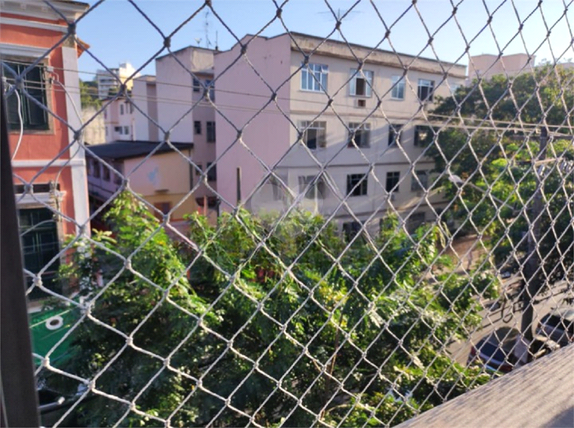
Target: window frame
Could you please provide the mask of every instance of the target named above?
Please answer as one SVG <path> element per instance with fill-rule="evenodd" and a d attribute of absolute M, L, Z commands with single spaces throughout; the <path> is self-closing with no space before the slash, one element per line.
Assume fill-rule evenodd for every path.
<path fill-rule="evenodd" d="M 47 111 L 38 106 L 25 95 L 19 92 L 21 116 L 23 121 L 22 126 L 23 130 L 27 132 L 44 131 L 50 131 L 52 128 L 51 118 Z M 47 65 L 46 61 L 41 61 L 26 74 L 24 81 L 25 88 L 29 95 L 47 108 L 51 109 L 50 85 L 45 75 Z M 11 104 L 13 99 L 14 104 L 13 108 L 17 108 L 17 101 L 16 96 L 13 92 L 9 97 L 6 98 L 7 122 L 9 132 L 18 132 L 20 128 L 20 120 L 16 110 L 15 117 L 16 121 L 11 121 Z M 13 68 L 17 75 L 21 74 L 24 70 L 32 64 L 31 58 L 27 58 L 11 57 L 2 58 L 1 63 Z M 2 64 L 2 70 L 7 82 L 13 85 L 15 84 L 15 77 Z M 31 106 L 36 112 L 40 111 L 42 118 L 39 124 L 31 124 L 32 119 Z M 38 72 L 38 77 L 39 89 L 36 85 L 36 80 L 29 80 L 30 74 Z"/>
<path fill-rule="evenodd" d="M 423 102 L 433 102 L 434 93 L 435 87 L 435 82 L 434 80 L 418 78 L 418 83 L 417 94 L 419 101 Z M 426 97 L 422 97 L 422 88 L 427 88 L 427 91 Z"/>
<path fill-rule="evenodd" d="M 374 77 L 374 71 L 370 70 L 365 70 L 351 69 L 351 79 L 349 82 L 349 95 L 355 97 L 370 98 L 372 97 L 372 93 Z M 360 79 L 364 81 L 364 94 L 357 94 L 357 80 Z M 367 76 L 370 74 L 370 81 Z"/>
<path fill-rule="evenodd" d="M 305 175 L 301 176 L 298 176 L 299 193 L 305 192 L 304 197 L 304 199 L 312 200 L 325 199 L 326 193 L 326 184 L 323 176 L 311 175 Z M 314 184 L 312 184 L 306 192 L 305 189 L 315 180 L 316 180 Z"/>
<path fill-rule="evenodd" d="M 206 141 L 209 143 L 215 143 L 216 141 L 216 122 L 214 121 L 207 121 L 206 124 Z"/>
<path fill-rule="evenodd" d="M 327 91 L 328 83 L 328 65 L 315 63 L 308 63 L 306 64 L 302 64 L 301 75 L 300 90 L 310 92 L 317 92 L 321 93 Z M 306 87 L 311 83 L 312 88 Z"/>
<path fill-rule="evenodd" d="M 207 180 L 208 182 L 212 182 L 217 180 L 217 171 L 216 169 L 217 165 L 212 162 L 207 162 L 206 170 L 207 172 L 206 177 L 207 175 Z"/>
<path fill-rule="evenodd" d="M 431 126 L 423 125 L 415 125 L 414 145 L 418 147 L 424 147 L 433 141 L 434 135 L 434 131 Z M 427 132 L 427 137 L 423 138 L 419 135 L 423 131 Z"/>
<path fill-rule="evenodd" d="M 386 192 L 390 194 L 395 193 L 399 193 L 400 181 L 400 171 L 387 171 L 386 173 L 386 177 L 385 188 Z"/>
<path fill-rule="evenodd" d="M 368 174 L 366 173 L 364 174 L 361 173 L 357 174 L 347 174 L 346 179 L 346 186 L 347 184 L 346 193 L 346 197 L 353 197 L 368 196 Z"/>
<path fill-rule="evenodd" d="M 124 115 L 124 104 L 122 103 L 120 103 L 120 115 Z"/>
<path fill-rule="evenodd" d="M 300 121 L 300 127 L 302 134 L 302 141 L 305 145 L 305 146 L 311 150 L 326 148 L 327 144 L 327 121 Z M 313 131 L 317 132 L 315 138 L 315 146 L 311 147 L 309 144 L 309 131 Z M 319 135 L 318 131 L 323 129 L 323 135 Z M 324 123 L 323 127 L 319 126 Z"/>
<path fill-rule="evenodd" d="M 347 148 L 355 148 L 355 145 L 359 148 L 371 148 L 371 123 L 349 122 L 348 125 L 348 133 Z M 367 142 L 363 144 L 363 136 L 366 136 Z M 353 143 L 353 135 L 356 143 Z M 357 141 L 357 136 L 359 136 L 359 141 Z"/>
<path fill-rule="evenodd" d="M 395 75 L 391 77 L 391 100 L 398 100 L 403 101 L 405 98 L 405 91 L 406 87 L 405 76 Z M 403 96 L 396 96 L 401 94 Z M 397 92 L 397 95 L 394 93 Z"/>
<path fill-rule="evenodd" d="M 411 185 L 411 191 L 417 192 L 424 191 L 428 190 L 429 186 L 429 170 L 414 170 L 412 174 Z M 421 179 L 422 176 L 425 179 Z M 417 177 L 418 179 L 420 181 L 417 181 Z"/>
<path fill-rule="evenodd" d="M 197 120 L 195 121 L 194 122 L 194 135 L 202 135 L 202 122 Z"/>

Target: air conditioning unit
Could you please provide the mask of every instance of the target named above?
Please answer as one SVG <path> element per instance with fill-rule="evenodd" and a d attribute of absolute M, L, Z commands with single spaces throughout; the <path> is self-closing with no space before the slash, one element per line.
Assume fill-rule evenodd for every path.
<path fill-rule="evenodd" d="M 357 99 L 356 102 L 356 107 L 363 108 L 367 107 L 366 106 L 366 99 Z"/>

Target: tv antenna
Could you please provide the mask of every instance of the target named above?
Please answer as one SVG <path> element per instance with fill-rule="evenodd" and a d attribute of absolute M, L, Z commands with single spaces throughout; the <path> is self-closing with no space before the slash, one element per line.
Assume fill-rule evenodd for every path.
<path fill-rule="evenodd" d="M 209 11 L 208 9 L 205 13 L 204 27 L 205 35 L 205 47 L 209 49 L 211 45 L 211 42 L 209 38 Z"/>
<path fill-rule="evenodd" d="M 327 14 L 327 18 L 329 21 L 340 22 L 344 20 L 348 21 L 352 19 L 352 15 L 359 13 L 363 13 L 361 11 L 346 9 L 348 10 L 343 10 L 340 8 L 338 8 L 335 14 L 331 10 L 323 12 L 317 12 L 322 15 Z M 341 38 L 340 37 L 340 28 L 337 34 L 337 39 Z"/>

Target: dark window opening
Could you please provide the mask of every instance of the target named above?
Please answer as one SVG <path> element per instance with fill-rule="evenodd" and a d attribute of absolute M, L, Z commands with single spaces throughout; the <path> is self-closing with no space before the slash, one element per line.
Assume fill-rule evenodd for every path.
<path fill-rule="evenodd" d="M 197 135 L 201 135 L 202 131 L 202 128 L 201 121 L 194 121 L 194 133 Z"/>
<path fill-rule="evenodd" d="M 207 142 L 208 142 L 212 143 L 216 141 L 216 131 L 215 122 L 211 121 L 208 121 L 206 125 L 207 138 Z"/>
<path fill-rule="evenodd" d="M 216 171 L 216 165 L 211 165 L 213 164 L 208 162 L 207 165 L 207 180 L 210 181 L 216 181 L 217 174 Z"/>
<path fill-rule="evenodd" d="M 350 197 L 357 196 L 362 196 L 367 195 L 368 187 L 368 178 L 366 174 L 351 174 L 347 176 L 347 195 L 352 196 Z"/>
<path fill-rule="evenodd" d="M 386 190 L 388 193 L 397 192 L 399 191 L 400 172 L 387 172 L 386 179 Z"/>
<path fill-rule="evenodd" d="M 18 95 L 20 100 L 20 111 L 22 118 L 22 126 L 24 130 L 47 130 L 49 127 L 47 113 L 38 103 L 45 107 L 47 103 L 47 97 L 44 79 L 44 70 L 42 66 L 35 66 L 26 75 L 22 76 L 24 87 L 29 96 L 19 91 L 17 96 L 15 90 L 11 95 L 6 98 L 8 122 L 10 129 L 20 129 L 20 119 L 18 113 Z M 28 64 L 20 64 L 8 62 L 4 62 L 3 73 L 8 84 L 15 85 L 15 79 L 13 73 L 8 70 L 7 66 L 14 70 L 17 74 L 21 74 L 28 66 Z"/>
<path fill-rule="evenodd" d="M 403 125 L 395 124 L 391 124 L 389 127 L 389 134 L 388 145 L 391 146 L 398 144 L 396 143 L 401 143 L 402 129 Z"/>

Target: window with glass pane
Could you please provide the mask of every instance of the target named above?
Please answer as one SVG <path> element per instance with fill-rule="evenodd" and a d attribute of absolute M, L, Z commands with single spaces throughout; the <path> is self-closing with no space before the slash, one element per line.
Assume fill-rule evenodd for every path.
<path fill-rule="evenodd" d="M 432 128 L 428 126 L 420 125 L 415 126 L 415 135 L 414 146 L 426 146 L 432 143 L 434 137 L 434 133 Z"/>
<path fill-rule="evenodd" d="M 49 289 L 60 292 L 56 278 L 59 265 L 59 259 L 57 256 L 60 250 L 57 229 L 57 224 L 54 218 L 52 211 L 47 208 L 36 208 L 34 209 L 23 209 L 19 211 L 19 222 L 20 234 L 22 241 L 22 249 L 25 269 L 35 274 L 46 268 L 42 276 L 42 284 Z M 42 297 L 42 293 L 32 292 L 31 299 Z M 28 278 L 28 285 L 31 285 L 32 278 Z"/>
<path fill-rule="evenodd" d="M 370 147 L 370 135 L 371 133 L 370 124 L 353 123 L 349 123 L 348 147 L 354 147 L 355 145 L 360 148 L 366 148 Z"/>
<path fill-rule="evenodd" d="M 405 96 L 405 81 L 403 76 L 392 76 L 392 88 L 391 97 L 392 99 L 403 100 Z"/>
<path fill-rule="evenodd" d="M 46 130 L 49 128 L 48 115 L 36 102 L 46 107 L 47 97 L 44 79 L 44 70 L 42 66 L 34 66 L 26 75 L 22 76 L 24 88 L 29 96 L 26 96 L 22 91 L 18 92 L 20 100 L 20 113 L 21 111 L 23 129 L 28 130 Z M 20 129 L 20 119 L 18 113 L 18 101 L 17 96 L 14 92 L 6 98 L 8 122 L 10 129 Z M 15 86 L 15 77 L 13 72 L 8 69 L 9 66 L 15 73 L 20 74 L 30 65 L 28 64 L 3 61 L 3 74 L 6 78 L 7 83 Z"/>
<path fill-rule="evenodd" d="M 352 196 L 362 196 L 367 195 L 368 187 L 368 178 L 366 174 L 351 174 L 347 176 L 347 195 Z"/>
<path fill-rule="evenodd" d="M 373 77 L 374 75 L 373 71 L 359 71 L 354 68 L 351 72 L 352 78 L 350 82 L 350 94 L 354 96 L 359 96 L 370 97 L 372 94 Z"/>
<path fill-rule="evenodd" d="M 216 131 L 215 122 L 213 121 L 209 121 L 206 123 L 207 141 L 208 142 L 212 143 L 216 141 Z"/>
<path fill-rule="evenodd" d="M 326 186 L 325 188 L 325 183 L 322 177 L 317 178 L 314 174 L 309 176 L 298 176 L 299 186 L 299 192 L 301 193 L 306 191 L 305 196 L 306 199 L 323 199 L 325 196 Z M 309 186 L 309 188 L 306 187 Z"/>
<path fill-rule="evenodd" d="M 386 179 L 386 184 L 385 188 L 388 193 L 394 192 L 398 192 L 399 188 L 400 172 L 387 172 Z"/>
<path fill-rule="evenodd" d="M 210 181 L 216 181 L 217 173 L 216 169 L 217 165 L 212 165 L 211 161 L 210 163 L 209 161 L 207 164 L 208 171 L 207 169 L 207 180 Z"/>
<path fill-rule="evenodd" d="M 194 134 L 199 135 L 201 135 L 202 131 L 201 121 L 194 121 Z"/>
<path fill-rule="evenodd" d="M 417 191 L 424 190 L 428 188 L 428 172 L 423 170 L 419 170 L 421 171 L 415 171 L 415 175 L 412 177 L 411 188 L 412 191 Z"/>
<path fill-rule="evenodd" d="M 434 85 L 435 81 L 424 79 L 419 79 L 418 90 L 418 96 L 419 100 L 423 101 L 432 101 L 433 99 Z"/>
<path fill-rule="evenodd" d="M 304 65 L 301 71 L 301 89 L 311 91 L 315 91 L 319 92 L 327 90 L 327 86 L 328 66 L 319 64 L 307 64 L 309 65 Z"/>
<path fill-rule="evenodd" d="M 303 131 L 303 141 L 309 149 L 315 149 L 318 147 L 322 148 L 326 147 L 326 121 L 317 121 L 313 122 L 307 121 L 301 121 L 301 128 Z"/>

